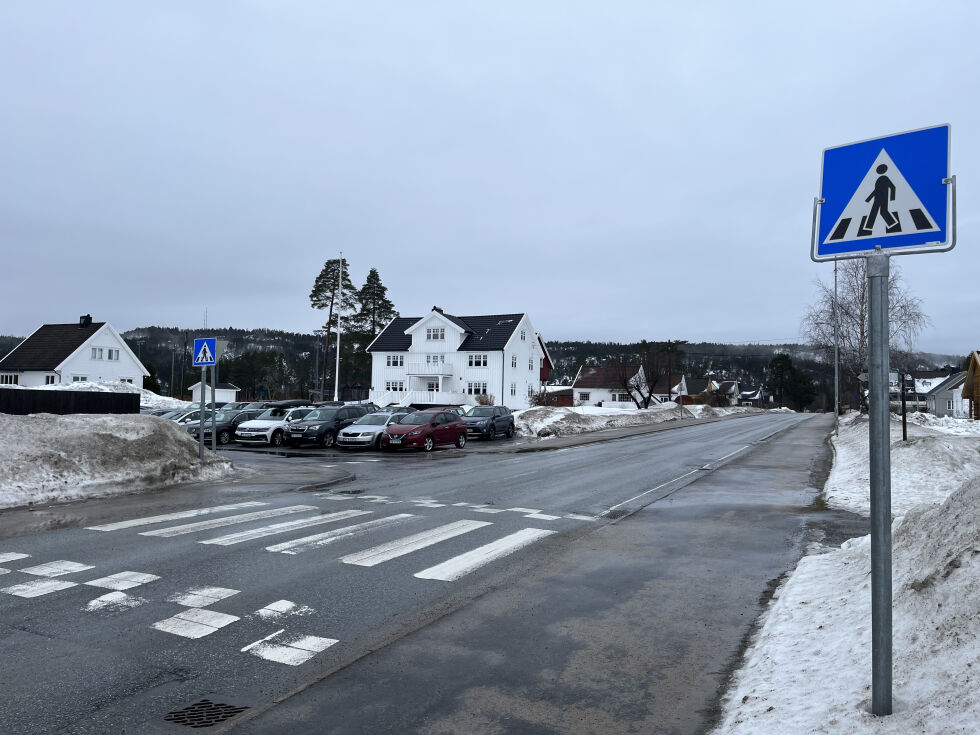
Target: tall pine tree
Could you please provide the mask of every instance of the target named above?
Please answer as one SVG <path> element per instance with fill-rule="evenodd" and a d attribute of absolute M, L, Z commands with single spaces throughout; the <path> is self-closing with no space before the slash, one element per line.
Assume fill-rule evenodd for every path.
<path fill-rule="evenodd" d="M 399 316 L 392 303 L 387 297 L 387 288 L 383 284 L 376 268 L 371 268 L 364 284 L 357 294 L 357 299 L 360 305 L 360 310 L 352 320 L 359 330 L 369 335 L 372 340 L 388 322 Z"/>
<path fill-rule="evenodd" d="M 326 261 L 323 268 L 316 278 L 309 297 L 313 308 L 328 309 L 324 349 L 325 356 L 329 353 L 329 340 L 330 332 L 336 329 L 339 313 L 351 313 L 356 308 L 358 291 L 350 279 L 347 260 L 338 258 Z M 323 362 L 322 387 L 327 383 L 328 361 L 325 357 Z"/>

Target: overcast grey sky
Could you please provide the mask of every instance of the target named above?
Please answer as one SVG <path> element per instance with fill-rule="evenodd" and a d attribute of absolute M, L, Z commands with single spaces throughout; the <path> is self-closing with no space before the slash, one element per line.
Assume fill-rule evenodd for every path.
<path fill-rule="evenodd" d="M 771 341 L 799 339 L 800 316 L 815 297 L 814 278 L 832 276 L 832 265 L 809 260 L 810 217 L 825 147 L 942 123 L 952 124 L 952 167 L 959 185 L 959 245 L 950 253 L 893 258 L 934 323 L 919 340 L 920 349 L 962 353 L 980 346 L 974 317 L 980 307 L 977 178 L 980 157 L 978 3 L 483 2 L 127 2 L 8 0 L 0 5 L 0 334 L 26 334 L 42 323 L 72 321 L 85 312 L 122 330 L 151 324 L 199 328 L 207 306 L 210 325 L 311 331 L 325 316 L 309 307 L 308 292 L 324 261 L 343 249 L 357 286 L 375 266 L 402 316 L 421 316 L 435 304 L 456 315 L 526 311 L 546 339 Z"/>

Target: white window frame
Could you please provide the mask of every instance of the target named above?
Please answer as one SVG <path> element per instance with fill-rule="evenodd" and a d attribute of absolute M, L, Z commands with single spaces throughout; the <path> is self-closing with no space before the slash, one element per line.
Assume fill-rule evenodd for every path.
<path fill-rule="evenodd" d="M 532 371 L 533 371 L 534 367 L 533 366 L 533 357 L 529 357 L 529 370 Z"/>
<path fill-rule="evenodd" d="M 516 396 L 516 383 L 511 383 L 510 388 L 510 395 L 512 396 Z"/>
<path fill-rule="evenodd" d="M 954 402 L 952 399 L 948 399 L 950 400 L 947 400 L 947 410 L 951 411 L 954 410 L 954 405 L 953 407 Z"/>
<path fill-rule="evenodd" d="M 526 330 L 522 329 L 520 332 L 520 338 L 522 341 L 526 341 Z"/>
<path fill-rule="evenodd" d="M 467 382 L 467 395 L 487 395 L 487 382 Z"/>
<path fill-rule="evenodd" d="M 104 352 L 103 348 L 99 347 L 91 347 L 91 360 L 104 360 Z"/>
<path fill-rule="evenodd" d="M 0 385 L 19 385 L 19 374 L 15 373 L 5 373 L 0 375 Z"/>
<path fill-rule="evenodd" d="M 404 381 L 386 381 L 386 391 L 393 392 L 404 392 Z"/>
<path fill-rule="evenodd" d="M 488 354 L 484 353 L 482 354 L 472 353 L 468 355 L 468 367 L 488 367 Z"/>
<path fill-rule="evenodd" d="M 404 367 L 404 355 L 386 355 L 386 367 Z"/>
<path fill-rule="evenodd" d="M 120 353 L 119 349 L 108 348 L 107 353 L 107 359 L 111 361 L 118 361 L 120 358 Z"/>
<path fill-rule="evenodd" d="M 45 385 L 51 385 L 56 383 L 56 380 L 57 376 L 55 375 L 49 375 L 45 376 Z"/>
<path fill-rule="evenodd" d="M 586 401 L 590 400 L 590 392 L 579 392 L 579 398 L 577 398 L 581 401 Z"/>
<path fill-rule="evenodd" d="M 72 382 L 85 382 L 89 381 L 87 376 L 77 375 L 73 375 L 72 378 Z"/>
<path fill-rule="evenodd" d="M 426 341 L 445 341 L 445 328 L 439 327 L 441 328 L 426 328 Z"/>
<path fill-rule="evenodd" d="M 517 356 L 516 354 L 512 354 L 512 368 L 516 368 L 517 366 Z"/>

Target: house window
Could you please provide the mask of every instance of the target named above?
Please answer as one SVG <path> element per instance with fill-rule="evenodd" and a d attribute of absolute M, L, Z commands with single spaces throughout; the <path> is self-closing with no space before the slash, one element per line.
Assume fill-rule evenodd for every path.
<path fill-rule="evenodd" d="M 107 359 L 111 361 L 119 361 L 119 355 L 120 351 L 117 349 L 108 349 Z"/>
<path fill-rule="evenodd" d="M 426 355 L 426 365 L 433 365 L 444 364 L 445 359 L 445 355 Z"/>
<path fill-rule="evenodd" d="M 438 382 L 434 381 L 427 381 L 427 392 L 437 392 L 439 387 Z"/>
<path fill-rule="evenodd" d="M 404 367 L 404 355 L 386 355 L 386 366 L 391 367 Z"/>
<path fill-rule="evenodd" d="M 47 375 L 49 376 L 45 376 L 45 385 L 50 385 L 55 384 L 56 376 L 52 375 Z"/>
<path fill-rule="evenodd" d="M 947 400 L 947 407 L 946 405 L 947 410 L 952 411 L 953 409 L 953 400 Z"/>
<path fill-rule="evenodd" d="M 0 374 L 0 384 L 5 385 L 15 385 L 19 384 L 19 374 Z"/>
<path fill-rule="evenodd" d="M 629 393 L 615 393 L 615 391 L 612 395 L 612 400 L 618 402 L 630 402 L 631 398 Z"/>
<path fill-rule="evenodd" d="M 91 359 L 96 360 L 103 360 L 103 348 L 99 347 L 92 347 L 91 350 Z"/>
<path fill-rule="evenodd" d="M 386 391 L 400 392 L 404 391 L 404 381 L 386 381 Z"/>
<path fill-rule="evenodd" d="M 516 354 L 512 356 L 512 368 L 516 368 L 517 366 L 517 358 Z"/>
<path fill-rule="evenodd" d="M 588 392 L 580 392 L 579 395 L 579 400 L 582 401 L 586 401 L 590 400 L 590 393 Z"/>
<path fill-rule="evenodd" d="M 529 398 L 533 396 L 534 395 L 534 391 L 532 386 L 528 384 L 528 389 L 527 394 Z"/>
<path fill-rule="evenodd" d="M 72 382 L 84 382 L 88 381 L 88 380 L 87 376 L 80 376 L 76 375 L 72 377 Z"/>
<path fill-rule="evenodd" d="M 512 396 L 516 396 L 516 383 L 511 383 L 510 388 L 510 395 Z"/>
<path fill-rule="evenodd" d="M 445 340 L 445 328 L 427 328 L 426 333 L 426 337 L 427 341 L 440 340 L 438 341 Z"/>
<path fill-rule="evenodd" d="M 487 382 L 467 382 L 467 393 L 470 395 L 485 395 L 487 392 Z"/>
<path fill-rule="evenodd" d="M 522 341 L 526 341 L 526 330 L 521 329 L 520 334 L 520 338 Z"/>
<path fill-rule="evenodd" d="M 134 379 L 130 378 L 120 378 L 120 382 L 132 384 Z"/>
<path fill-rule="evenodd" d="M 484 367 L 488 366 L 488 354 L 470 354 L 468 357 L 468 367 Z"/>
<path fill-rule="evenodd" d="M 532 370 L 533 372 L 533 357 L 529 358 L 529 370 Z"/>

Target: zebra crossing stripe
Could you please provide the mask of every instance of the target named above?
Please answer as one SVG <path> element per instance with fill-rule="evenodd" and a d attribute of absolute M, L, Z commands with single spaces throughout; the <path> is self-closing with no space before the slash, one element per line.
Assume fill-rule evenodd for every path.
<path fill-rule="evenodd" d="M 338 512 L 280 523 L 200 541 L 199 544 L 227 546 L 293 530 L 335 522 L 349 518 L 370 514 L 372 511 L 360 510 Z"/>
<path fill-rule="evenodd" d="M 309 511 L 319 510 L 317 506 L 303 505 L 299 505 L 224 517 L 210 520 L 142 532 L 139 535 L 159 537 L 170 537 L 192 533 L 199 531 L 274 517 Z"/>
<path fill-rule="evenodd" d="M 398 514 L 392 516 L 349 526 L 319 534 L 289 541 L 267 547 L 266 551 L 295 554 L 321 547 L 340 540 L 356 537 L 373 531 L 395 525 L 407 520 L 420 517 L 409 514 Z"/>
<path fill-rule="evenodd" d="M 153 623 L 151 627 L 158 630 L 183 637 L 194 639 L 206 636 L 240 619 L 239 617 L 210 610 L 191 608 L 178 613 L 170 618 Z"/>
<path fill-rule="evenodd" d="M 271 643 L 268 641 L 286 631 L 284 629 L 240 649 L 244 652 L 248 652 L 260 658 L 274 662 L 295 666 L 300 665 L 327 648 L 339 642 L 337 639 L 333 639 L 304 635 L 295 637 L 288 642 Z"/>
<path fill-rule="evenodd" d="M 446 581 L 453 581 L 491 562 L 508 555 L 555 532 L 541 529 L 527 528 L 463 554 L 454 557 L 438 565 L 429 568 L 415 574 L 416 578 Z"/>
<path fill-rule="evenodd" d="M 53 579 L 43 579 L 16 585 L 2 589 L 0 592 L 24 598 L 31 598 L 45 595 L 62 590 L 77 586 L 77 583 Z"/>
<path fill-rule="evenodd" d="M 86 527 L 86 530 L 105 531 L 112 531 L 170 521 L 240 509 L 250 507 L 255 507 L 267 505 L 267 503 L 256 501 L 250 501 L 239 503 L 198 509 L 154 516 L 146 517 L 108 524 Z"/>
<path fill-rule="evenodd" d="M 51 577 L 56 577 L 88 570 L 94 568 L 94 566 L 65 560 L 60 560 L 21 569 L 22 573 L 30 574 L 34 576 Z"/>
<path fill-rule="evenodd" d="M 406 537 L 359 552 L 342 557 L 341 562 L 349 564 L 370 567 L 469 532 L 493 524 L 489 522 L 477 521 L 460 521 L 441 526 L 437 528 Z"/>
<path fill-rule="evenodd" d="M 85 585 L 120 591 L 130 589 L 160 579 L 160 577 L 156 575 L 127 571 L 111 575 L 84 583 Z"/>
<path fill-rule="evenodd" d="M 0 563 L 4 563 L 18 560 L 31 557 L 30 555 L 21 553 L 13 552 L 2 552 L 0 555 Z"/>
<path fill-rule="evenodd" d="M 215 587 L 201 587 L 199 588 L 192 588 L 184 592 L 171 595 L 168 599 L 169 602 L 173 602 L 191 608 L 203 608 L 239 593 L 241 591 L 235 589 Z"/>

